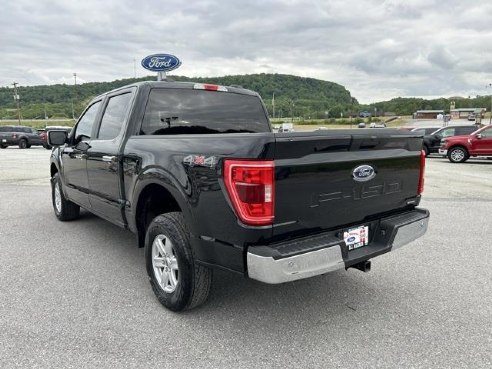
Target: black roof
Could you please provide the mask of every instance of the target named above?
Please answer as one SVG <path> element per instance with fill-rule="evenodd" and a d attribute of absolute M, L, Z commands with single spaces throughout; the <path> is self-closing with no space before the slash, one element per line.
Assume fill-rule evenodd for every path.
<path fill-rule="evenodd" d="M 104 93 L 96 97 L 95 99 L 103 97 L 108 94 L 124 89 L 132 87 L 140 88 L 144 86 L 147 86 L 151 88 L 159 88 L 182 89 L 193 89 L 196 84 L 206 84 L 208 83 L 196 82 L 187 82 L 165 81 L 144 81 L 142 82 L 138 82 L 120 87 Z M 250 90 L 237 86 L 223 86 L 227 88 L 227 92 L 249 95 L 256 96 L 260 96 L 257 92 Z M 209 83 L 212 85 L 216 85 L 215 83 Z"/>

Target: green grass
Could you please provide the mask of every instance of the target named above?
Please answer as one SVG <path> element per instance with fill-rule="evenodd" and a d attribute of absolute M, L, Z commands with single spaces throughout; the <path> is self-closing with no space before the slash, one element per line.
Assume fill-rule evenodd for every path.
<path fill-rule="evenodd" d="M 22 120 L 20 125 L 30 127 L 37 129 L 41 129 L 47 126 L 65 126 L 74 127 L 75 121 L 71 119 L 50 119 L 46 120 L 42 119 L 37 120 L 33 120 L 25 119 L 27 120 Z M 19 125 L 19 120 L 0 120 L 0 126 L 11 125 Z"/>

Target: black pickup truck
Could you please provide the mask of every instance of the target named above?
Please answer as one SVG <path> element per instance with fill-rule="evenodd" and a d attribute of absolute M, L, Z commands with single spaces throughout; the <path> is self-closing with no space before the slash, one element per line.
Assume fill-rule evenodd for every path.
<path fill-rule="evenodd" d="M 50 131 L 48 143 L 54 147 L 51 158 L 52 197 L 55 215 L 62 221 L 77 219 L 81 207 L 111 222 L 134 232 L 139 246 L 144 247 L 147 270 L 152 288 L 160 302 L 169 309 L 177 311 L 192 308 L 204 302 L 209 294 L 213 268 L 220 268 L 271 284 L 292 281 L 350 267 L 368 271 L 371 259 L 409 243 L 426 233 L 430 212 L 417 207 L 423 190 L 425 157 L 422 150 L 422 136 L 399 130 L 325 130 L 310 132 L 273 133 L 265 108 L 258 94 L 242 88 L 192 83 L 162 82 L 141 82 L 103 94 L 91 102 L 70 134 L 60 131 Z"/>

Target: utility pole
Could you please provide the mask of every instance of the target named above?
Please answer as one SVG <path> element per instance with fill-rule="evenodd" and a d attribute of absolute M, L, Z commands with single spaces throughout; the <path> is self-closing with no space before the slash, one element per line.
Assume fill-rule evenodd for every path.
<path fill-rule="evenodd" d="M 492 124 L 492 93 L 490 97 L 491 99 L 490 113 L 489 120 L 489 125 Z M 492 83 L 488 83 L 490 84 L 486 85 L 486 88 L 492 88 Z"/>
<path fill-rule="evenodd" d="M 14 99 L 16 102 L 17 108 L 17 112 L 19 125 L 21 125 L 21 121 L 20 116 L 21 118 L 20 111 L 20 98 L 17 92 L 17 87 L 18 83 L 16 82 L 12 83 L 12 84 L 14 87 Z"/>
<path fill-rule="evenodd" d="M 275 94 L 273 91 L 272 101 L 273 119 L 275 118 Z"/>
<path fill-rule="evenodd" d="M 74 99 L 76 103 L 76 89 L 77 73 L 74 72 L 73 74 L 74 78 L 74 89 L 72 101 L 72 117 L 74 121 L 75 119 L 74 101 Z"/>

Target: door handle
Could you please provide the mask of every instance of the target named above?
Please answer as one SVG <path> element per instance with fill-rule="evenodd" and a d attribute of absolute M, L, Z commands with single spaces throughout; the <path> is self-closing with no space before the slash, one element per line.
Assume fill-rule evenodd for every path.
<path fill-rule="evenodd" d="M 115 161 L 116 157 L 117 156 L 108 156 L 104 155 L 106 156 L 102 156 L 102 160 L 105 162 L 111 162 Z"/>

